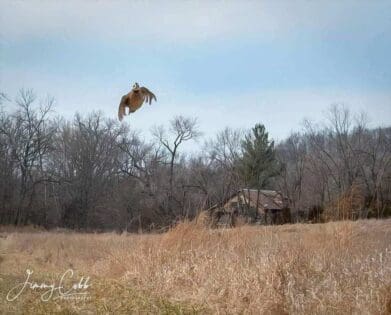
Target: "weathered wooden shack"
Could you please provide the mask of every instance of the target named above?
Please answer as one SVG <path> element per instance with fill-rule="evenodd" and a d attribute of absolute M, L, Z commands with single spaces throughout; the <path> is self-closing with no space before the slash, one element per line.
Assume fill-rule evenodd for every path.
<path fill-rule="evenodd" d="M 245 221 L 249 223 L 268 224 L 281 224 L 290 222 L 290 211 L 288 207 L 288 199 L 283 196 L 280 192 L 272 190 L 241 189 L 234 194 L 226 201 L 222 207 L 217 205 L 209 209 L 214 219 L 215 225 L 235 225 L 235 220 L 240 217 Z"/>

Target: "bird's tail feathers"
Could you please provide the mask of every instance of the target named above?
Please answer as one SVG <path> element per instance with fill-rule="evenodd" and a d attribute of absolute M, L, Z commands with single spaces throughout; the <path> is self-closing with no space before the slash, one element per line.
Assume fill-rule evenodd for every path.
<path fill-rule="evenodd" d="M 119 108 L 118 115 L 119 122 L 120 121 L 122 121 L 124 116 L 126 115 L 124 108 Z"/>

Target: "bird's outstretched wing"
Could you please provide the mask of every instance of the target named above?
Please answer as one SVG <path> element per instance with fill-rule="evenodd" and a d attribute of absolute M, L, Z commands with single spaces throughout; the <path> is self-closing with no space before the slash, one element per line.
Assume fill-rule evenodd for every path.
<path fill-rule="evenodd" d="M 140 89 L 143 94 L 145 98 L 145 101 L 149 103 L 150 105 L 151 103 L 151 101 L 154 100 L 156 101 L 156 97 L 150 90 L 145 87 L 141 87 Z"/>
<path fill-rule="evenodd" d="M 125 111 L 128 101 L 128 95 L 124 95 L 121 99 L 121 101 L 119 105 L 118 116 L 118 117 L 121 122 L 123 118 L 126 114 L 126 109 Z"/>

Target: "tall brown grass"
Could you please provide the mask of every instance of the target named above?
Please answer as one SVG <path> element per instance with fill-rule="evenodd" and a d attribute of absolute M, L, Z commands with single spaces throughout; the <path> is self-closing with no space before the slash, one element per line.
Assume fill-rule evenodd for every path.
<path fill-rule="evenodd" d="M 9 302 L 0 303 L 0 311 L 19 311 L 40 313 L 68 310 L 74 313 L 126 313 L 133 312 L 166 313 L 277 314 L 391 314 L 391 220 L 371 221 L 342 222 L 308 225 L 303 224 L 261 227 L 257 226 L 246 226 L 230 229 L 209 230 L 190 222 L 182 223 L 166 233 L 157 235 L 55 233 L 51 232 L 0 232 L 0 297 L 2 302 L 6 293 L 16 280 L 22 278 L 27 268 L 32 269 L 43 279 L 51 275 L 60 274 L 72 267 L 76 272 L 90 276 L 94 293 L 92 301 L 74 304 L 68 301 L 44 306 L 37 296 L 21 297 L 22 306 L 13 305 Z"/>

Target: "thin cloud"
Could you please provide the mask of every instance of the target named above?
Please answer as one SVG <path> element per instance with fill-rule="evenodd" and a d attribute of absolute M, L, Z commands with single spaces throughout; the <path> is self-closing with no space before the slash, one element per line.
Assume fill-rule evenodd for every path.
<path fill-rule="evenodd" d="M 268 38 L 290 34 L 296 31 L 316 32 L 320 31 L 325 34 L 343 31 L 347 34 L 359 32 L 362 37 L 367 32 L 365 21 L 371 22 L 373 13 L 377 16 L 390 7 L 389 2 L 377 2 L 376 7 L 368 3 L 353 1 L 334 2 L 330 1 L 317 2 L 303 1 L 171 1 L 165 2 L 141 1 L 1 1 L 0 36 L 3 40 L 10 40 L 54 36 L 67 39 L 91 37 L 103 40 L 139 41 L 194 42 L 209 40 L 223 40 L 227 38 L 242 36 L 256 36 Z M 382 28 L 381 18 L 377 18 L 377 24 Z M 389 23 L 385 17 L 384 22 Z"/>

